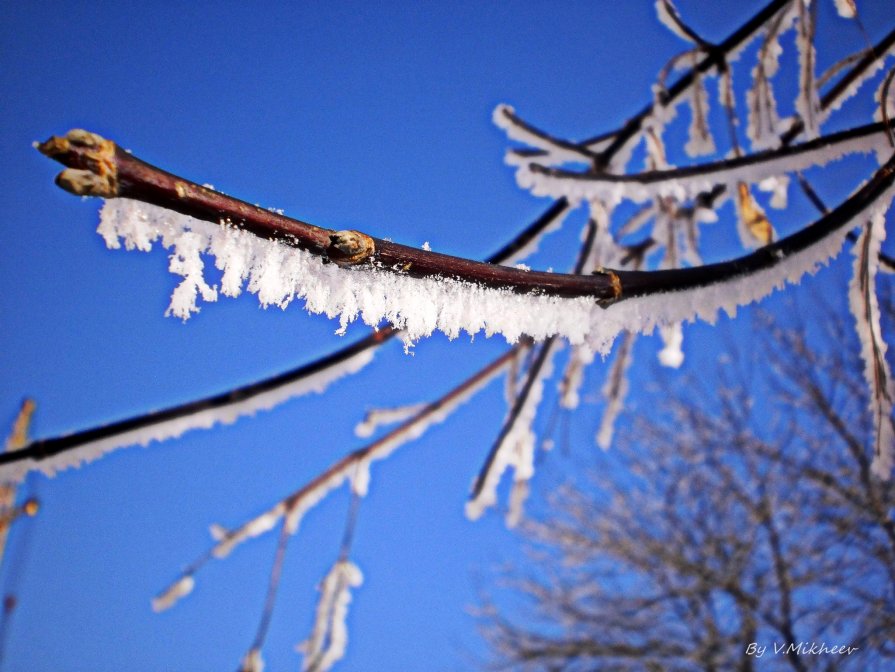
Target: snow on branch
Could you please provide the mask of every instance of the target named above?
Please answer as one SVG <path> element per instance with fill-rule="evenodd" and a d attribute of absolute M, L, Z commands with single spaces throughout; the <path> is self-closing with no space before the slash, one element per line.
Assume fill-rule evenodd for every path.
<path fill-rule="evenodd" d="M 693 29 L 684 22 L 679 12 L 671 0 L 656 0 L 655 5 L 657 16 L 660 22 L 673 33 L 682 39 L 708 49 L 713 47 L 698 35 Z"/>
<path fill-rule="evenodd" d="M 753 84 L 747 92 L 746 98 L 748 111 L 747 135 L 751 141 L 753 150 L 770 149 L 776 148 L 780 143 L 778 128 L 780 122 L 772 82 L 779 69 L 779 58 L 782 53 L 780 42 L 781 35 L 789 29 L 797 14 L 794 10 L 779 14 L 767 28 L 765 40 L 760 49 L 758 57 L 752 71 Z"/>
<path fill-rule="evenodd" d="M 857 17 L 857 9 L 855 0 L 834 0 L 835 6 L 840 17 L 851 19 Z"/>
<path fill-rule="evenodd" d="M 48 477 L 63 469 L 84 464 L 115 450 L 133 445 L 146 446 L 153 442 L 175 438 L 192 429 L 207 429 L 219 424 L 229 424 L 242 417 L 253 415 L 260 410 L 268 410 L 290 399 L 309 393 L 322 393 L 333 382 L 359 370 L 372 360 L 375 350 L 399 333 L 393 326 L 378 327 L 365 338 L 309 363 L 248 385 L 215 395 L 101 426 L 24 444 L 17 453 L 0 454 L 0 483 L 18 482 L 31 470 L 40 470 Z M 534 252 L 541 238 L 559 227 L 571 208 L 565 199 L 559 199 L 539 217 L 488 258 L 487 262 L 510 264 Z"/>
<path fill-rule="evenodd" d="M 466 507 L 466 515 L 471 520 L 476 520 L 497 501 L 497 488 L 504 472 L 511 466 L 514 472 L 514 480 L 506 521 L 508 527 L 515 527 L 521 519 L 523 506 L 529 492 L 529 482 L 534 474 L 535 435 L 533 425 L 542 396 L 545 383 L 553 373 L 553 359 L 563 344 L 552 336 L 543 343 L 529 366 L 524 383 L 515 398 L 502 427 L 475 480 Z M 614 251 L 614 242 L 608 234 L 609 211 L 599 203 L 591 203 L 591 216 L 583 232 L 583 239 L 573 273 L 581 273 L 592 264 Z M 613 250 L 600 249 L 610 246 Z"/>
<path fill-rule="evenodd" d="M 620 167 L 624 165 L 630 152 L 653 117 L 665 117 L 668 113 L 666 109 L 677 105 L 699 77 L 734 60 L 741 51 L 754 39 L 759 35 L 766 24 L 781 11 L 791 10 L 791 0 L 773 0 L 719 44 L 707 49 L 697 65 L 679 78 L 676 82 L 662 92 L 661 96 L 630 119 L 613 135 L 613 139 L 600 153 L 600 167 Z"/>
<path fill-rule="evenodd" d="M 672 196 L 681 200 L 694 197 L 720 184 L 729 187 L 741 182 L 754 183 L 770 177 L 786 173 L 800 171 L 812 166 L 822 166 L 850 154 L 890 150 L 887 140 L 887 125 L 879 122 L 836 133 L 798 145 L 763 151 L 749 155 L 710 163 L 668 170 L 657 170 L 627 175 L 572 171 L 544 166 L 534 162 L 518 168 L 517 181 L 521 188 L 530 189 L 535 196 L 564 197 L 573 202 L 585 199 L 599 199 L 614 203 L 626 199 L 642 203 L 663 196 Z"/>
<path fill-rule="evenodd" d="M 799 14 L 798 0 L 781 0 L 769 4 L 725 40 L 708 51 L 700 61 L 672 85 L 662 91 L 661 96 L 626 122 L 620 129 L 584 141 L 580 144 L 598 155 L 598 167 L 613 167 L 613 172 L 627 164 L 627 158 L 653 117 L 665 118 L 670 113 L 663 108 L 678 105 L 688 94 L 692 102 L 694 95 L 690 90 L 696 85 L 702 85 L 702 76 L 709 73 L 720 65 L 733 61 L 742 50 L 769 25 L 778 27 L 777 34 L 790 27 Z M 865 52 L 858 62 L 820 98 L 819 121 L 823 121 L 847 100 L 856 94 L 863 84 L 884 66 L 886 58 L 895 54 L 895 29 Z M 537 160 L 545 165 L 553 162 L 541 159 L 548 152 L 539 149 L 530 151 L 512 150 L 509 161 L 513 165 L 520 165 L 529 160 Z M 788 144 L 804 131 L 803 120 L 797 116 L 782 137 L 782 144 Z M 769 41 L 763 54 L 765 73 L 769 78 L 768 68 L 774 69 L 771 60 L 776 54 L 775 42 Z M 766 90 L 759 93 L 764 104 L 771 105 L 772 91 Z M 760 142 L 754 149 L 763 148 Z"/>
<path fill-rule="evenodd" d="M 869 404 L 873 419 L 874 439 L 874 458 L 871 469 L 878 477 L 888 480 L 895 465 L 895 428 L 892 415 L 895 387 L 890 369 L 886 360 L 887 345 L 883 339 L 880 321 L 880 313 L 876 291 L 876 279 L 881 245 L 886 236 L 884 212 L 876 212 L 865 226 L 853 250 L 855 256 L 852 279 L 849 288 L 849 304 L 856 321 L 856 327 L 861 345 L 861 355 L 864 362 L 864 373 L 870 392 Z"/>
<path fill-rule="evenodd" d="M 514 495 L 507 519 L 508 526 L 513 527 L 519 521 L 528 483 L 534 473 L 534 455 L 536 439 L 532 427 L 543 392 L 544 383 L 553 373 L 552 359 L 562 344 L 557 339 L 550 337 L 542 344 L 527 373 L 525 382 L 508 414 L 503 426 L 474 482 L 471 494 L 466 506 L 466 516 L 471 520 L 476 520 L 497 501 L 497 487 L 504 472 L 511 466 L 514 471 Z"/>
<path fill-rule="evenodd" d="M 889 71 L 877 90 L 874 97 L 878 107 L 873 117 L 888 124 L 895 114 L 895 87 L 893 87 L 893 81 L 895 81 L 895 67 Z M 890 125 L 889 132 L 889 143 L 891 147 L 895 148 L 895 131 Z"/>
<path fill-rule="evenodd" d="M 796 38 L 799 66 L 799 88 L 795 103 L 796 110 L 803 123 L 805 136 L 810 140 L 819 136 L 821 119 L 820 112 L 820 102 L 817 91 L 815 70 L 816 60 L 816 53 L 814 42 L 816 27 L 816 12 L 817 2 L 812 6 L 809 0 L 796 0 L 799 11 L 798 28 Z"/>
<path fill-rule="evenodd" d="M 260 649 L 252 648 L 246 653 L 241 662 L 239 672 L 263 672 L 265 665 Z"/>
<path fill-rule="evenodd" d="M 309 638 L 297 647 L 304 655 L 302 672 L 324 672 L 331 669 L 334 664 L 344 656 L 347 645 L 347 613 L 351 598 L 350 589 L 358 587 L 363 583 L 363 576 L 357 566 L 348 560 L 340 559 L 333 566 L 325 578 L 319 590 L 321 594 L 318 604 L 313 629 Z"/>
<path fill-rule="evenodd" d="M 494 124 L 505 131 L 509 139 L 524 143 L 539 149 L 543 152 L 539 157 L 542 162 L 547 163 L 580 162 L 590 164 L 597 158 L 597 154 L 586 145 L 576 143 L 556 138 L 522 120 L 516 113 L 515 109 L 511 105 L 501 104 L 495 108 L 492 117 Z M 507 155 L 508 163 L 513 164 L 521 159 L 516 155 L 511 153 Z"/>
<path fill-rule="evenodd" d="M 683 148 L 689 157 L 695 157 L 716 154 L 716 147 L 708 121 L 709 115 L 709 100 L 704 77 L 697 76 L 691 89 L 689 98 L 691 117 L 691 121 L 688 131 L 688 141 Z"/>
<path fill-rule="evenodd" d="M 265 305 L 284 306 L 300 298 L 308 311 L 339 318 L 341 330 L 357 319 L 375 327 L 385 319 L 401 331 L 406 343 L 428 336 L 437 329 L 454 338 L 461 332 L 501 334 L 511 343 L 526 335 L 540 341 L 556 335 L 604 353 L 620 330 L 651 331 L 655 326 L 700 317 L 713 319 L 719 308 L 731 311 L 801 277 L 840 249 L 841 237 L 830 235 L 845 228 L 856 214 L 871 207 L 885 192 L 893 177 L 887 166 L 845 203 L 816 224 L 741 259 L 691 268 L 650 271 L 600 271 L 593 275 L 557 274 L 516 269 L 457 258 L 377 240 L 367 249 L 368 237 L 355 231 L 345 235 L 285 217 L 194 185 L 140 161 L 112 146 L 119 170 L 114 181 L 119 191 L 145 197 L 217 221 L 223 211 L 242 218 L 216 224 L 123 197 L 110 200 L 104 208 L 100 230 L 109 244 L 148 250 L 155 241 L 177 250 L 180 262 L 176 270 L 190 284 L 201 276 L 202 252 L 212 255 L 223 274 L 223 290 L 234 294 L 244 286 Z M 70 138 L 53 138 L 42 146 L 43 151 L 74 165 L 89 164 L 98 141 L 79 145 Z M 202 287 L 196 286 L 192 292 L 179 291 L 173 298 L 172 313 L 185 317 L 197 309 L 195 299 Z M 665 296 L 670 292 L 681 293 L 672 301 Z"/>
<path fill-rule="evenodd" d="M 605 402 L 605 406 L 599 429 L 596 435 L 596 443 L 601 449 L 606 450 L 610 447 L 615 429 L 615 422 L 623 407 L 629 388 L 627 373 L 633 360 L 633 348 L 636 338 L 636 334 L 628 333 L 623 336 L 614 360 L 601 390 Z"/>
<path fill-rule="evenodd" d="M 877 43 L 867 50 L 864 56 L 841 78 L 820 97 L 820 120 L 823 121 L 840 108 L 849 99 L 854 96 L 867 81 L 883 68 L 888 58 L 895 55 L 895 28 Z M 804 130 L 803 120 L 799 119 L 783 137 L 790 141 Z"/>
<path fill-rule="evenodd" d="M 391 408 L 381 408 L 369 409 L 365 414 L 363 420 L 356 425 L 354 431 L 356 437 L 363 438 L 368 438 L 372 436 L 378 428 L 403 421 L 415 415 L 426 406 L 423 403 L 409 405 Z"/>
<path fill-rule="evenodd" d="M 511 349 L 484 367 L 440 398 L 427 404 L 415 414 L 378 439 L 346 455 L 299 489 L 282 499 L 269 509 L 236 528 L 229 530 L 215 524 L 211 530 L 215 543 L 210 550 L 186 568 L 176 580 L 153 600 L 153 608 L 157 611 L 165 610 L 190 593 L 194 586 L 194 576 L 210 559 L 227 557 L 237 545 L 271 531 L 281 520 L 289 534 L 296 533 L 304 515 L 331 492 L 348 481 L 355 495 L 363 496 L 367 492 L 370 476 L 370 467 L 373 462 L 385 459 L 401 446 L 421 436 L 428 428 L 445 420 L 459 407 L 505 370 L 517 355 L 519 349 L 529 346 L 525 343 Z"/>
<path fill-rule="evenodd" d="M 744 305 L 766 295 L 787 282 L 795 282 L 804 274 L 816 271 L 819 265 L 837 253 L 849 230 L 865 217 L 886 209 L 895 193 L 895 153 L 860 189 L 844 202 L 812 224 L 797 232 L 735 260 L 692 268 L 649 271 L 619 271 L 618 276 L 626 297 L 638 296 L 654 299 L 663 297 L 669 302 L 668 292 L 685 292 L 692 289 L 700 289 L 700 295 L 686 294 L 682 296 L 696 304 L 693 313 L 670 306 L 663 309 L 656 302 L 656 309 L 665 319 L 662 323 L 690 320 L 696 317 L 709 320 L 721 308 L 735 312 L 735 305 Z M 667 294 L 654 294 L 652 288 L 655 283 L 661 283 Z M 621 309 L 626 302 L 619 302 L 614 306 Z"/>
<path fill-rule="evenodd" d="M 106 208 L 100 231 L 109 245 L 148 251 L 155 241 L 174 249 L 176 263 L 170 270 L 185 277 L 170 308 L 171 314 L 185 318 L 198 309 L 194 301 L 200 292 L 208 300 L 216 299 L 216 293 L 207 290 L 197 270 L 201 251 L 224 257 L 217 264 L 224 272 L 221 292 L 230 296 L 241 290 L 241 281 L 248 280 L 248 289 L 258 294 L 263 304 L 284 306 L 297 296 L 305 298 L 310 310 L 333 315 L 332 309 L 317 303 L 320 286 L 313 283 L 316 279 L 329 286 L 338 267 L 380 271 L 380 277 L 432 279 L 473 283 L 482 287 L 521 294 L 536 291 L 546 296 L 589 296 L 599 299 L 612 299 L 616 295 L 611 280 L 606 276 L 586 277 L 528 271 L 436 253 L 375 238 L 358 231 L 334 231 L 260 208 L 168 173 L 133 156 L 110 141 L 85 131 L 75 130 L 63 137 L 53 137 L 38 146 L 41 152 L 70 167 L 57 177 L 57 184 L 77 195 L 103 196 L 119 203 Z M 354 319 L 361 310 L 349 286 L 337 293 L 329 304 L 345 302 L 335 314 L 346 313 L 346 322 Z M 431 332 L 435 326 L 407 325 L 412 339 Z M 255 238 L 274 242 L 280 245 L 259 246 Z M 318 277 L 302 283 L 304 270 Z M 395 306 L 380 305 L 378 312 L 397 310 Z M 396 325 L 407 317 L 399 314 L 391 321 Z M 287 247 L 304 252 L 289 257 Z M 215 227 L 203 227 L 196 222 L 212 222 Z"/>
<path fill-rule="evenodd" d="M 259 411 L 271 409 L 292 398 L 310 393 L 323 393 L 334 381 L 358 371 L 372 360 L 375 346 L 389 339 L 393 330 L 386 328 L 323 358 L 264 380 L 212 396 L 94 428 L 52 438 L 33 441 L 17 452 L 0 454 L 0 482 L 19 482 L 29 471 L 39 470 L 50 477 L 62 469 L 79 466 L 125 446 L 138 445 L 144 446 L 178 437 L 192 429 L 207 429 L 220 424 L 231 424 L 240 418 L 253 415 Z"/>

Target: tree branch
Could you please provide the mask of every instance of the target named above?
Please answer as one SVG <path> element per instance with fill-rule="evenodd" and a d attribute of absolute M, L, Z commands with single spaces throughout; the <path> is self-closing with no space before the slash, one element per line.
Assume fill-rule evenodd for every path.
<path fill-rule="evenodd" d="M 559 191 L 574 192 L 568 195 L 592 198 L 611 198 L 623 195 L 630 200 L 641 202 L 660 195 L 665 191 L 676 193 L 681 191 L 691 195 L 699 194 L 706 183 L 731 184 L 743 181 L 753 182 L 767 176 L 796 171 L 835 160 L 848 153 L 872 151 L 877 145 L 877 136 L 884 138 L 890 127 L 889 123 L 877 122 L 824 136 L 798 145 L 785 144 L 782 148 L 761 151 L 724 160 L 663 170 L 653 170 L 631 174 L 619 174 L 580 172 L 550 167 L 534 162 L 520 168 L 520 181 L 531 187 L 535 195 L 556 195 Z"/>
<path fill-rule="evenodd" d="M 192 576 L 213 558 L 226 557 L 235 546 L 270 529 L 283 517 L 290 534 L 295 532 L 304 514 L 330 492 L 348 480 L 352 480 L 354 493 L 363 493 L 366 487 L 366 474 L 371 462 L 385 458 L 403 444 L 419 437 L 428 427 L 441 421 L 456 407 L 487 384 L 511 362 L 520 347 L 528 347 L 528 342 L 511 348 L 438 399 L 428 403 L 418 412 L 379 438 L 342 457 L 300 488 L 280 500 L 270 509 L 232 530 L 220 530 L 216 537 L 217 543 L 184 570 L 178 579 L 162 592 L 154 602 L 154 608 L 159 611 L 169 608 L 179 599 L 189 593 L 193 588 Z"/>
<path fill-rule="evenodd" d="M 416 278 L 435 277 L 453 278 L 487 287 L 558 297 L 592 297 L 603 306 L 637 296 L 689 290 L 710 285 L 779 265 L 789 256 L 803 250 L 844 226 L 875 202 L 892 185 L 895 163 L 892 158 L 857 192 L 836 209 L 805 229 L 738 259 L 698 267 L 649 271 L 608 271 L 589 276 L 528 271 L 489 264 L 418 249 L 370 237 L 358 232 L 336 232 L 272 212 L 187 181 L 144 162 L 97 135 L 72 130 L 65 138 L 54 137 L 39 146 L 41 151 L 71 168 L 61 173 L 57 181 L 66 189 L 72 181 L 70 171 L 91 173 L 102 182 L 101 189 L 90 188 L 81 194 L 108 193 L 106 185 L 120 197 L 139 198 L 155 205 L 218 224 L 235 226 L 267 239 L 275 239 L 330 259 L 341 265 L 373 264 L 384 270 Z"/>
<path fill-rule="evenodd" d="M 110 198 L 128 198 L 145 202 L 205 221 L 239 228 L 265 239 L 277 240 L 290 246 L 307 251 L 342 266 L 366 266 L 416 278 L 438 276 L 521 293 L 537 293 L 567 297 L 591 296 L 599 300 L 611 300 L 617 296 L 609 276 L 603 275 L 585 277 L 524 270 L 475 261 L 406 246 L 355 231 L 337 231 L 320 227 L 267 210 L 186 180 L 145 162 L 123 150 L 113 142 L 87 131 L 73 130 L 63 137 L 54 136 L 37 147 L 41 152 L 68 167 L 55 180 L 60 187 L 77 195 Z"/>
<path fill-rule="evenodd" d="M 791 0 L 773 0 L 716 47 L 709 50 L 696 66 L 681 77 L 665 91 L 659 102 L 664 106 L 675 100 L 687 90 L 697 79 L 699 75 L 707 72 L 712 68 L 724 64 L 729 53 L 738 49 L 758 31 L 776 14 L 789 4 Z M 609 162 L 622 147 L 643 129 L 643 124 L 652 114 L 657 104 L 653 103 L 646 106 L 617 132 L 613 140 L 601 153 L 598 168 L 605 168 Z M 587 140 L 582 144 L 588 144 Z"/>
<path fill-rule="evenodd" d="M 372 354 L 371 350 L 384 344 L 401 331 L 391 326 L 384 326 L 359 341 L 309 363 L 260 381 L 197 400 L 61 436 L 32 441 L 14 453 L 0 453 L 0 482 L 18 482 L 29 470 L 41 468 L 49 474 L 62 467 L 58 465 L 47 466 L 62 454 L 88 450 L 92 455 L 76 456 L 68 463 L 81 462 L 123 446 L 175 437 L 192 428 L 211 426 L 215 421 L 195 417 L 207 414 L 221 422 L 234 421 L 239 417 L 251 414 L 262 408 L 270 408 L 292 397 L 314 390 L 318 391 L 336 379 L 361 367 Z M 530 245 L 569 208 L 565 199 L 560 199 L 505 245 L 487 258 L 488 263 L 503 263 Z M 170 431 L 162 430 L 163 425 L 177 425 Z M 350 363 L 356 357 L 357 365 Z"/>

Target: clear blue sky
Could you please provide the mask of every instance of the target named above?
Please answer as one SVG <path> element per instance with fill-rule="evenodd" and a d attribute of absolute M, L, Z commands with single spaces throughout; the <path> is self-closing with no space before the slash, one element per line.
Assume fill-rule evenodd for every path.
<path fill-rule="evenodd" d="M 226 389 L 314 359 L 348 342 L 333 335 L 336 325 L 299 309 L 261 311 L 254 298 L 222 299 L 185 324 L 162 315 L 177 279 L 166 272 L 167 256 L 108 252 L 95 232 L 99 202 L 77 200 L 52 186 L 56 168 L 31 148 L 31 142 L 80 126 L 111 137 L 153 163 L 235 195 L 332 228 L 360 228 L 376 235 L 471 257 L 485 257 L 543 210 L 546 204 L 519 190 L 502 158 L 508 142 L 489 120 L 495 104 L 507 101 L 529 120 L 564 137 L 582 138 L 616 126 L 646 103 L 656 71 L 685 45 L 658 24 L 651 2 L 297 3 L 175 2 L 3 3 L 0 7 L 0 152 L 3 340 L 0 349 L 0 426 L 6 428 L 24 394 L 37 398 L 36 436 L 53 436 Z M 149 599 L 209 546 L 208 524 L 232 526 L 259 512 L 361 443 L 351 432 L 366 408 L 427 400 L 446 390 L 503 349 L 502 341 L 432 338 L 407 357 L 396 342 L 380 351 L 373 366 L 332 388 L 325 397 L 307 397 L 238 424 L 144 449 L 132 447 L 51 480 L 34 476 L 28 483 L 44 504 L 39 517 L 14 536 L 12 576 L 20 602 L 8 638 L 6 671 L 232 670 L 252 639 L 263 598 L 276 535 L 247 544 L 198 575 L 195 593 L 168 613 L 153 615 Z M 519 553 L 497 514 L 471 524 L 462 516 L 466 492 L 503 418 L 502 390 L 495 384 L 448 422 L 373 470 L 372 491 L 361 507 L 354 557 L 367 579 L 351 605 L 349 651 L 339 670 L 463 670 L 482 649 L 466 607 L 476 602 L 477 574 Z M 299 667 L 292 646 L 307 636 L 317 595 L 315 587 L 337 554 L 348 499 L 340 492 L 309 515 L 290 547 L 281 594 L 265 653 L 269 671 Z M 720 39 L 757 9 L 761 2 L 678 2 L 706 37 Z M 550 240 L 532 265 L 564 267 L 578 232 L 570 227 Z M 888 0 L 860 3 L 873 38 L 884 27 Z M 860 48 L 863 38 L 843 21 L 841 39 Z M 551 483 L 550 462 L 534 482 L 536 492 Z M 589 436 L 596 421 L 592 406 L 581 430 Z M 822 20 L 832 20 L 832 2 L 823 2 Z M 865 105 L 854 119 L 868 121 Z"/>

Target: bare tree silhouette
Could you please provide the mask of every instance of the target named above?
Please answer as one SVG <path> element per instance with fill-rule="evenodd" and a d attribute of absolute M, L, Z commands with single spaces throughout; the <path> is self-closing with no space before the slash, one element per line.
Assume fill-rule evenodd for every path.
<path fill-rule="evenodd" d="M 621 433 L 611 452 L 594 458 L 592 471 L 557 490 L 543 519 L 526 521 L 521 528 L 535 557 L 534 568 L 509 570 L 509 589 L 526 600 L 521 614 L 486 603 L 482 628 L 493 648 L 495 667 L 531 670 L 732 670 L 737 669 L 888 670 L 895 655 L 891 634 L 895 625 L 895 498 L 890 487 L 872 476 L 866 447 L 874 431 L 852 332 L 842 318 L 816 304 L 806 313 L 822 318 L 818 329 L 792 328 L 792 318 L 775 323 L 766 315 L 757 318 L 756 338 L 735 348 L 717 371 L 698 380 L 667 380 L 655 403 L 664 409 L 649 417 L 641 416 Z M 890 325 L 894 306 L 886 301 Z"/>

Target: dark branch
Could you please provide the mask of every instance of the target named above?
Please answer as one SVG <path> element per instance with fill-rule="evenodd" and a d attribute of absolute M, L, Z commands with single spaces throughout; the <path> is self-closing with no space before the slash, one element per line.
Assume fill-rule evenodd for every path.
<path fill-rule="evenodd" d="M 406 246 L 353 231 L 336 231 L 320 227 L 270 211 L 204 187 L 155 167 L 124 151 L 113 142 L 84 131 L 73 131 L 62 138 L 54 137 L 39 146 L 41 152 L 69 167 L 56 178 L 59 186 L 78 195 L 129 198 L 149 203 L 216 224 L 235 226 L 262 238 L 276 240 L 346 266 L 366 266 L 418 278 L 438 276 L 521 293 L 536 293 L 566 297 L 588 296 L 600 300 L 612 300 L 616 294 L 608 276 L 577 276 L 524 270 L 461 258 Z"/>
<path fill-rule="evenodd" d="M 621 299 L 663 292 L 685 291 L 731 280 L 739 276 L 745 276 L 783 264 L 789 256 L 804 250 L 842 228 L 860 224 L 856 220 L 890 188 L 895 180 L 895 153 L 865 185 L 838 207 L 807 227 L 772 244 L 766 246 L 750 254 L 734 260 L 691 268 L 648 271 L 616 271 L 624 290 Z"/>
<path fill-rule="evenodd" d="M 274 508 L 281 507 L 284 512 L 290 511 L 318 489 L 325 486 L 329 481 L 345 476 L 354 467 L 365 459 L 373 456 L 377 452 L 399 440 L 420 423 L 426 421 L 443 409 L 469 393 L 509 363 L 518 353 L 518 349 L 530 346 L 530 341 L 526 340 L 514 346 L 476 372 L 438 399 L 427 404 L 415 414 L 379 438 L 358 449 L 340 458 L 306 484 L 280 500 Z M 193 576 L 197 572 L 215 556 L 215 548 L 245 536 L 245 531 L 254 523 L 255 518 L 239 527 L 232 529 L 219 539 L 217 544 L 199 557 L 181 573 L 181 578 Z"/>
<path fill-rule="evenodd" d="M 474 500 L 479 497 L 486 482 L 487 477 L 503 443 L 517 422 L 534 386 L 540 376 L 540 372 L 548 358 L 554 346 L 555 337 L 550 337 L 544 341 L 534 360 L 528 369 L 525 382 L 515 399 L 513 405 L 476 478 L 470 496 L 470 500 Z M 579 274 L 583 272 L 585 264 L 596 239 L 597 224 L 592 219 L 587 224 L 586 234 L 573 271 Z"/>
<path fill-rule="evenodd" d="M 0 466 L 28 460 L 39 461 L 59 454 L 77 449 L 87 444 L 183 418 L 205 411 L 222 411 L 268 392 L 287 386 L 298 381 L 336 366 L 369 349 L 379 347 L 401 331 L 391 326 L 385 326 L 356 342 L 319 359 L 269 378 L 222 393 L 97 427 L 91 428 L 62 436 L 43 439 L 32 442 L 19 451 L 0 454 Z M 488 263 L 500 263 L 510 258 L 536 238 L 569 207 L 565 199 L 560 199 L 504 246 L 487 258 Z"/>
<path fill-rule="evenodd" d="M 747 22 L 714 48 L 708 51 L 696 66 L 681 77 L 665 91 L 659 102 L 663 105 L 667 105 L 678 98 L 695 82 L 699 75 L 706 73 L 713 68 L 721 66 L 725 63 L 727 55 L 748 40 L 776 14 L 789 4 L 789 0 L 773 0 Z M 605 167 L 620 149 L 637 134 L 642 130 L 643 123 L 654 111 L 654 103 L 643 108 L 640 113 L 631 118 L 615 135 L 614 139 L 600 155 L 600 167 Z"/>
<path fill-rule="evenodd" d="M 764 163 L 812 154 L 854 140 L 880 134 L 886 130 L 890 125 L 881 121 L 826 135 L 798 145 L 785 145 L 780 148 L 761 151 L 724 160 L 666 170 L 655 170 L 632 174 L 619 174 L 578 172 L 545 166 L 535 163 L 530 164 L 530 169 L 534 172 L 558 178 L 585 183 L 627 184 L 650 185 L 691 178 L 702 178 L 709 180 L 725 181 L 723 173 L 750 166 L 759 166 Z"/>
<path fill-rule="evenodd" d="M 34 441 L 20 451 L 0 453 L 0 466 L 27 460 L 40 461 L 81 447 L 87 444 L 193 415 L 203 411 L 220 410 L 243 403 L 248 400 L 275 389 L 280 388 L 340 364 L 367 349 L 381 344 L 393 336 L 396 330 L 386 327 L 351 345 L 315 361 L 261 381 L 247 385 L 219 394 L 109 424 L 61 436 Z"/>

